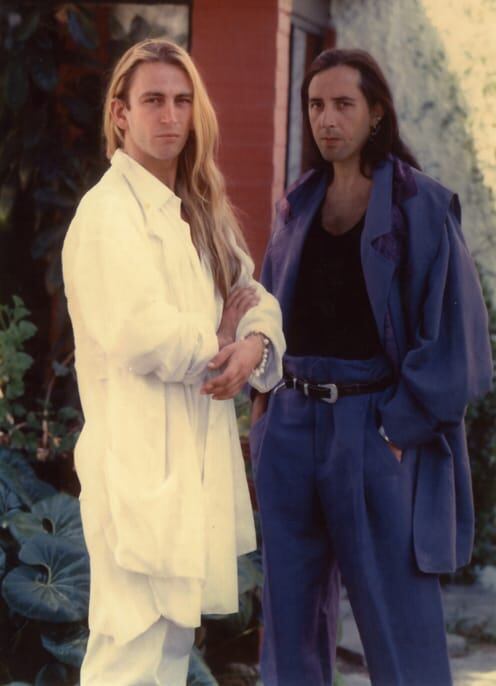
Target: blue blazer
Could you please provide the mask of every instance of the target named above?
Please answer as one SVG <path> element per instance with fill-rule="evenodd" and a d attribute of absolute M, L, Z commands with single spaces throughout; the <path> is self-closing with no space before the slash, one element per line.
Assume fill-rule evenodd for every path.
<path fill-rule="evenodd" d="M 396 373 L 397 382 L 384 397 L 380 410 L 386 433 L 402 449 L 417 447 L 419 456 L 414 512 L 414 549 L 420 570 L 436 573 L 451 572 L 470 561 L 473 541 L 474 519 L 470 471 L 463 420 L 467 403 L 490 390 L 493 374 L 487 314 L 476 270 L 460 229 L 461 213 L 457 196 L 432 179 L 395 158 L 390 158 L 374 171 L 372 188 L 361 244 L 362 265 L 369 298 L 384 350 Z M 303 245 L 313 217 L 324 199 L 329 180 L 327 170 L 312 170 L 303 176 L 278 203 L 275 224 L 262 269 L 261 281 L 279 300 L 283 315 L 283 327 L 287 330 L 293 293 Z"/>

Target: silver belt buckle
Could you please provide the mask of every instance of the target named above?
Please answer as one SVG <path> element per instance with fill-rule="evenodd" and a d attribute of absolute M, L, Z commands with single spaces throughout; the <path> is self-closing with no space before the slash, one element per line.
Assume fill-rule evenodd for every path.
<path fill-rule="evenodd" d="M 321 398 L 321 400 L 327 403 L 334 404 L 338 399 L 338 388 L 336 384 L 332 383 L 328 384 L 318 384 L 321 386 L 329 389 L 330 391 L 330 398 Z"/>

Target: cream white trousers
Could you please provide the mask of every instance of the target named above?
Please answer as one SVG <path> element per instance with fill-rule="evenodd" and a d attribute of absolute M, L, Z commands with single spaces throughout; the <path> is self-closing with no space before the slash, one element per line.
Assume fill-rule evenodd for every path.
<path fill-rule="evenodd" d="M 194 629 L 182 627 L 162 617 L 147 630 L 131 641 L 118 646 L 110 636 L 90 632 L 87 650 L 81 669 L 80 686 L 185 686 L 188 669 L 190 652 L 194 641 Z"/>

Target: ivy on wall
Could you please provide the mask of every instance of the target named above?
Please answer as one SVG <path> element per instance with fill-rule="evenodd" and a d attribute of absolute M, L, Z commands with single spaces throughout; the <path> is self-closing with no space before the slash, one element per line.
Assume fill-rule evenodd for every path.
<path fill-rule="evenodd" d="M 131 44 L 153 33 L 145 20 L 136 15 L 126 34 L 107 5 L 76 3 L 22 3 L 6 2 L 0 6 L 0 36 L 5 54 L 0 67 L 0 129 L 4 134 L 0 141 L 0 302 L 5 302 L 14 294 L 20 295 L 28 305 L 38 329 L 35 372 L 42 376 L 36 383 L 41 386 L 50 372 L 52 360 L 67 353 L 72 345 L 62 288 L 61 249 L 66 230 L 83 193 L 97 181 L 106 167 L 101 136 L 102 95 L 107 77 L 116 58 Z"/>
<path fill-rule="evenodd" d="M 101 66 L 93 54 L 100 40 L 91 11 L 81 7 L 65 5 L 35 10 L 27 6 L 14 11 L 4 6 L 0 11 L 0 25 L 6 56 L 0 77 L 2 82 L 0 125 L 6 135 L 2 140 L 0 152 L 0 219 L 3 231 L 17 231 L 21 222 L 32 234 L 31 257 L 46 261 L 45 288 L 51 296 L 61 285 L 60 248 L 68 222 L 81 190 L 91 184 L 98 174 L 101 163 L 98 146 L 99 103 L 101 80 Z"/>

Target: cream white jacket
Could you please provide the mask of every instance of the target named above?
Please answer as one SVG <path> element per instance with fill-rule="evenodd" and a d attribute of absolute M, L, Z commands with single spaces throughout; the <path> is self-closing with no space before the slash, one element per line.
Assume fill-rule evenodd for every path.
<path fill-rule="evenodd" d="M 201 613 L 228 613 L 237 611 L 236 557 L 255 548 L 254 528 L 238 435 L 233 401 L 215 401 L 199 394 L 207 364 L 218 350 L 216 335 L 223 307 L 207 265 L 199 258 L 191 240 L 189 226 L 180 216 L 180 198 L 132 159 L 118 149 L 104 178 L 83 197 L 66 237 L 63 250 L 64 283 L 75 339 L 77 376 L 85 423 L 74 454 L 82 489 L 80 498 L 83 524 L 91 564 L 90 629 L 114 637 L 119 644 L 130 640 L 163 616 L 185 626 L 198 626 Z M 252 279 L 253 262 L 240 250 L 243 267 L 240 285 L 256 284 L 261 303 L 247 312 L 238 326 L 237 339 L 254 330 L 265 332 L 273 344 L 269 365 L 263 377 L 252 382 L 261 391 L 270 389 L 281 378 L 281 360 L 285 345 L 281 328 L 281 314 L 277 301 Z"/>

